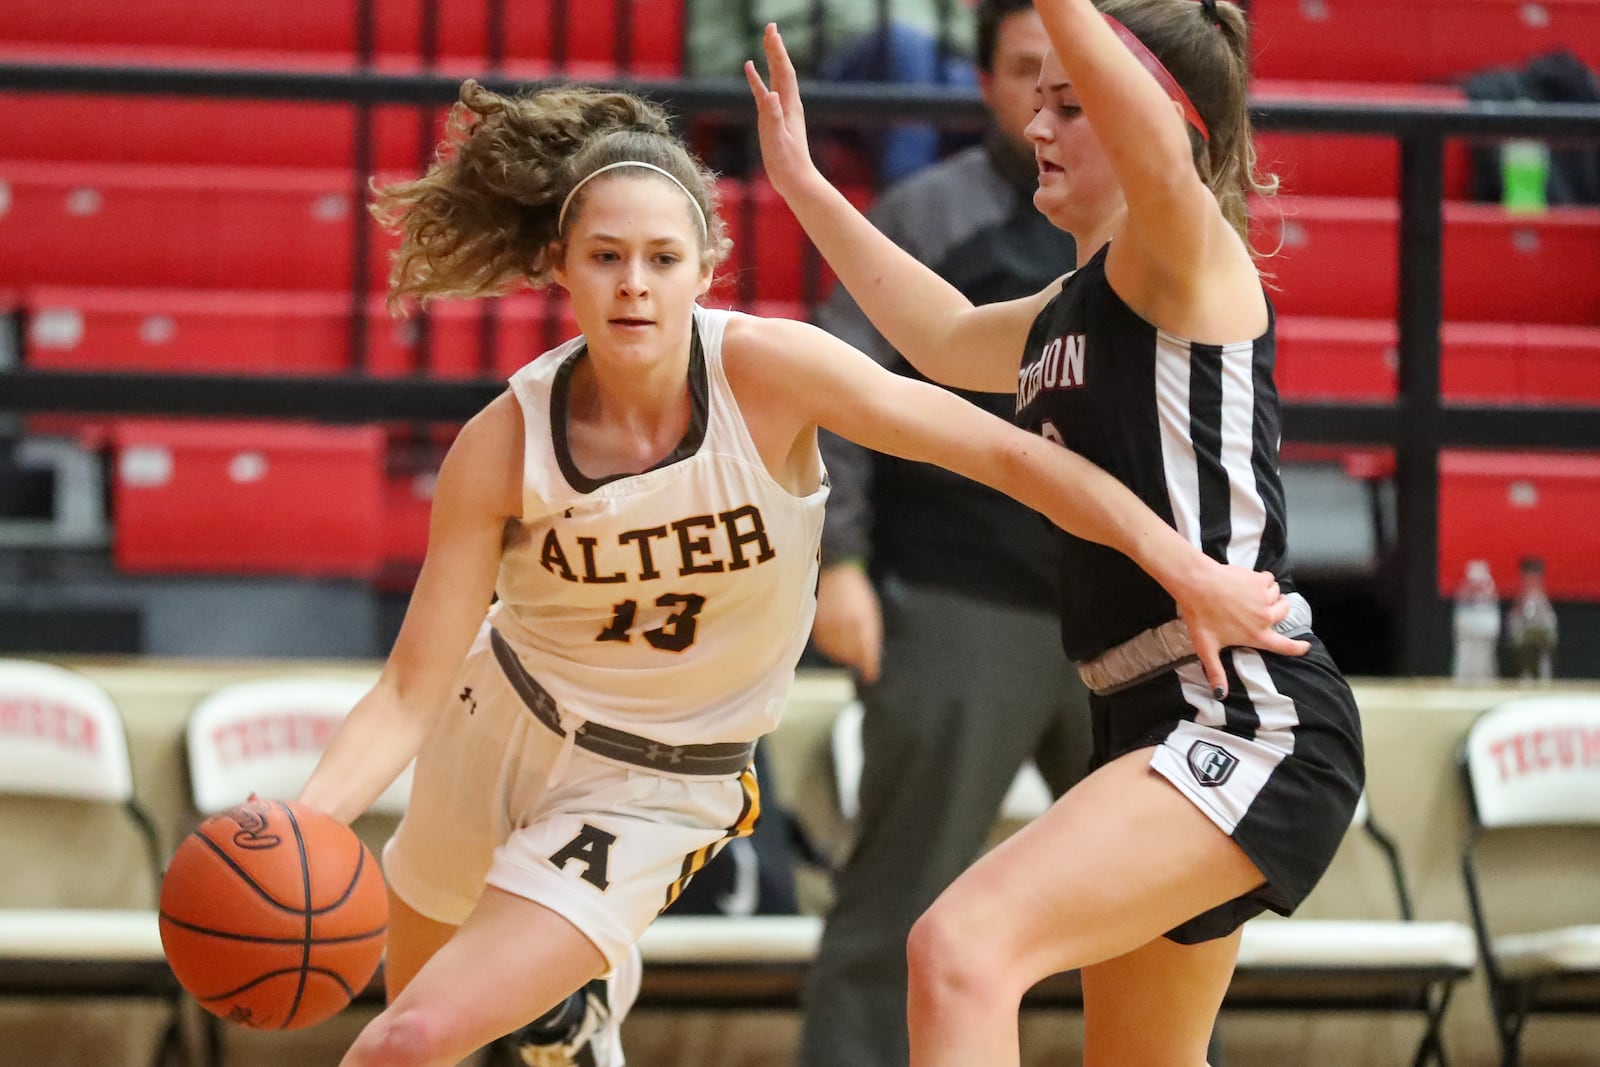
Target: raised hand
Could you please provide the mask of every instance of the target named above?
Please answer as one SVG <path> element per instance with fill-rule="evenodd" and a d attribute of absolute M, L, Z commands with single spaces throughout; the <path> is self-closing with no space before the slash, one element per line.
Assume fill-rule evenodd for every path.
<path fill-rule="evenodd" d="M 1288 614 L 1289 604 L 1272 573 L 1230 565 L 1214 564 L 1206 568 L 1177 604 L 1208 680 L 1219 698 L 1227 693 L 1227 680 L 1219 652 L 1226 647 L 1251 647 L 1290 656 L 1304 655 L 1310 647 L 1306 641 L 1290 639 L 1271 628 Z"/>
<path fill-rule="evenodd" d="M 771 85 L 770 89 L 760 76 L 753 61 L 746 61 L 745 74 L 758 110 L 758 128 L 765 170 L 776 191 L 786 197 L 801 181 L 817 172 L 809 151 L 805 122 L 796 72 L 775 24 L 769 23 L 765 28 L 763 43 Z"/>

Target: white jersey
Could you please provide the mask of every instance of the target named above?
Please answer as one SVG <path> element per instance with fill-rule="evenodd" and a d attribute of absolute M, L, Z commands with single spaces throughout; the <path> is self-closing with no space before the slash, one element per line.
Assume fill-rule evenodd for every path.
<path fill-rule="evenodd" d="M 565 429 L 571 374 L 587 350 L 581 336 L 531 362 L 509 380 L 524 417 L 525 441 L 522 523 L 503 553 L 491 621 L 510 642 L 530 674 L 550 693 L 564 714 L 622 729 L 669 745 L 751 741 L 776 727 L 812 624 L 827 483 L 799 498 L 775 481 L 758 453 L 723 370 L 722 341 L 725 323 L 736 313 L 697 308 L 689 376 L 693 408 L 690 427 L 675 451 L 647 472 L 594 479 L 581 474 L 571 456 Z"/>

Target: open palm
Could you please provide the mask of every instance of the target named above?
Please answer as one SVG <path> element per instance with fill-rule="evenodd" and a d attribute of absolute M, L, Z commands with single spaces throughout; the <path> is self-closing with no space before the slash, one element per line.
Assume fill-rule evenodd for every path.
<path fill-rule="evenodd" d="M 745 73 L 758 109 L 759 137 L 765 169 L 775 189 L 784 196 L 815 168 L 809 150 L 804 115 L 796 72 L 775 24 L 768 23 L 764 32 L 763 43 L 771 84 L 770 88 L 762 79 L 753 61 L 746 61 Z"/>

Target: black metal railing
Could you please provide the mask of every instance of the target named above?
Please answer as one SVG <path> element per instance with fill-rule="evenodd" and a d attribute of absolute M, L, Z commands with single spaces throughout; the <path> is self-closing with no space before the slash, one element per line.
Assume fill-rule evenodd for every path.
<path fill-rule="evenodd" d="M 1535 138 L 1555 142 L 1600 142 L 1600 106 L 1481 103 L 1402 105 L 1262 100 L 1254 110 L 1260 128 L 1387 137 L 1399 143 L 1399 393 L 1395 403 L 1284 403 L 1283 428 L 1287 440 L 1393 447 L 1396 454 L 1401 673 L 1440 674 L 1448 665 L 1448 625 L 1437 587 L 1439 452 L 1452 447 L 1600 450 L 1600 409 L 1447 405 L 1440 396 L 1444 147 L 1450 139 Z M 34 371 L 24 368 L 0 377 L 0 410 L 298 417 L 351 422 L 379 419 L 462 420 L 478 409 L 500 388 L 499 383 L 371 379 L 359 374 L 335 378 L 109 374 Z M 358 107 L 352 186 L 359 205 L 373 157 L 370 109 L 382 104 L 438 108 L 454 101 L 460 79 L 432 71 L 384 75 L 368 69 L 316 73 L 0 63 L 0 90 L 340 102 Z M 984 108 L 972 92 L 953 88 L 811 82 L 805 87 L 808 118 L 818 126 L 868 126 L 908 120 L 932 121 L 951 128 L 975 128 L 984 120 Z M 661 102 L 687 121 L 711 119 L 748 128 L 755 117 L 742 80 L 619 81 L 618 85 Z M 365 367 L 369 256 L 365 212 L 352 212 L 350 367 Z M 492 89 L 523 88 L 489 72 L 481 80 Z M 492 341 L 493 320 L 488 319 L 483 340 Z M 1575 270 L 1600 270 L 1592 264 L 1573 264 Z"/>

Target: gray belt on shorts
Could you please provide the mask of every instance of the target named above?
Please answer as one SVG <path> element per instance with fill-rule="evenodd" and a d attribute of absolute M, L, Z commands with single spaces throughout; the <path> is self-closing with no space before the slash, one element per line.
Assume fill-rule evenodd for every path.
<path fill-rule="evenodd" d="M 1197 656 L 1185 622 L 1178 618 L 1143 632 L 1078 667 L 1081 679 L 1094 694 L 1104 696 L 1126 689 L 1186 663 L 1195 661 Z M 1282 635 L 1293 636 L 1310 631 L 1312 618 L 1309 603 L 1299 593 L 1288 593 L 1289 614 L 1272 628 Z"/>
<path fill-rule="evenodd" d="M 573 744 L 605 758 L 672 774 L 718 776 L 736 774 L 744 770 L 754 759 L 755 742 L 702 744 L 671 746 L 598 723 L 585 722 L 576 729 Z M 497 629 L 491 628 L 491 643 L 496 658 L 509 683 L 536 718 L 559 736 L 567 735 L 554 699 L 525 669 L 509 644 Z"/>

